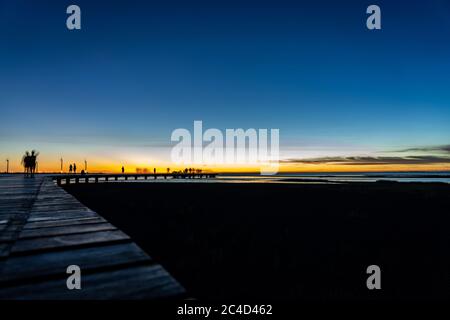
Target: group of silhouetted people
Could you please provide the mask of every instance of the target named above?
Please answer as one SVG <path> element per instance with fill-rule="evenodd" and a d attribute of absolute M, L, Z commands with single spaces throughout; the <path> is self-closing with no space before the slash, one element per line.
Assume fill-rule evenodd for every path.
<path fill-rule="evenodd" d="M 172 173 L 181 174 L 194 174 L 194 173 L 198 174 L 202 173 L 202 169 L 188 168 L 183 169 L 185 170 L 175 171 Z"/>
<path fill-rule="evenodd" d="M 40 154 L 34 150 L 32 150 L 31 153 L 28 151 L 25 152 L 25 154 L 22 159 L 22 164 L 24 167 L 25 176 L 31 177 L 34 176 L 35 170 L 36 172 L 37 162 L 37 156 Z"/>
<path fill-rule="evenodd" d="M 69 169 L 69 173 L 73 173 L 76 174 L 77 168 L 76 164 L 74 163 L 75 164 L 70 164 Z"/>
<path fill-rule="evenodd" d="M 172 174 L 200 174 L 202 173 L 202 169 L 190 168 L 185 168 L 184 170 L 174 171 L 173 170 Z M 125 167 L 123 166 L 122 165 L 121 170 L 122 174 L 126 173 L 125 172 Z M 156 167 L 155 169 L 154 167 L 153 172 L 156 176 L 157 171 Z M 167 168 L 167 174 L 170 174 L 170 168 Z M 146 173 L 148 169 L 144 169 L 144 173 Z"/>

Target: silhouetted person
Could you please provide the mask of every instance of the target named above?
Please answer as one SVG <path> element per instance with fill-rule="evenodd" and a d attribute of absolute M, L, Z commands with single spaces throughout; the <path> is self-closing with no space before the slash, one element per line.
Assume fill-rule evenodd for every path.
<path fill-rule="evenodd" d="M 122 173 L 123 175 L 125 171 L 125 170 L 124 166 L 123 165 L 121 169 Z"/>
<path fill-rule="evenodd" d="M 167 168 L 167 172 L 169 175 L 170 172 L 170 168 Z"/>
<path fill-rule="evenodd" d="M 22 159 L 21 163 L 23 164 L 24 168 L 25 177 L 26 176 L 28 176 L 30 172 L 30 153 L 27 151 L 26 151 Z"/>
<path fill-rule="evenodd" d="M 73 167 L 73 171 L 75 175 L 76 172 L 76 165 L 74 162 Z"/>
<path fill-rule="evenodd" d="M 154 168 L 153 172 L 154 170 L 154 174 L 156 174 L 156 168 Z"/>
<path fill-rule="evenodd" d="M 31 175 L 33 176 L 36 170 L 37 162 L 37 160 L 38 152 L 37 152 L 34 150 L 32 150 L 30 156 L 30 165 Z"/>
<path fill-rule="evenodd" d="M 69 173 L 72 173 L 73 169 L 72 163 L 71 165 L 70 163 L 69 169 Z"/>

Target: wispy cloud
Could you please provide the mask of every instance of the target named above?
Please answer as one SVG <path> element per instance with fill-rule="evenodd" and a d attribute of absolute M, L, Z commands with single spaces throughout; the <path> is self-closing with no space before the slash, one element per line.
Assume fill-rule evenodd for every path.
<path fill-rule="evenodd" d="M 378 157 L 368 156 L 360 156 L 338 157 L 325 157 L 304 159 L 294 158 L 281 160 L 282 163 L 291 164 L 328 164 L 351 165 L 402 165 L 425 164 L 450 164 L 450 157 L 427 155 L 424 156 L 387 157 L 385 156 Z"/>
<path fill-rule="evenodd" d="M 436 145 L 432 146 L 422 146 L 406 148 L 397 150 L 383 151 L 377 152 L 381 156 L 371 155 L 360 155 L 347 156 L 343 155 L 306 158 L 290 158 L 281 160 L 281 163 L 290 164 L 295 164 L 340 165 L 416 165 L 439 164 L 450 164 L 450 145 Z"/>

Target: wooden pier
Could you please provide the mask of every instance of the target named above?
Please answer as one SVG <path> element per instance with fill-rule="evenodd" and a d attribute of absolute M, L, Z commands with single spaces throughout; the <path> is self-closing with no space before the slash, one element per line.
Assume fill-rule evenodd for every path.
<path fill-rule="evenodd" d="M 33 178 L 25 178 L 21 175 L 0 175 L 0 299 L 14 300 L 57 299 L 146 299 L 179 298 L 184 296 L 184 289 L 162 266 L 156 263 L 127 236 L 95 212 L 86 207 L 55 184 L 52 178 L 37 175 Z M 81 270 L 81 289 L 68 290 L 66 283 L 67 279 L 70 275 L 66 272 L 69 265 L 78 265 Z"/>
<path fill-rule="evenodd" d="M 52 178 L 56 180 L 58 185 L 76 183 L 94 183 L 114 181 L 143 180 L 154 179 L 205 179 L 214 178 L 218 175 L 214 173 L 170 173 L 140 174 L 134 173 L 136 174 L 66 174 L 56 175 Z"/>

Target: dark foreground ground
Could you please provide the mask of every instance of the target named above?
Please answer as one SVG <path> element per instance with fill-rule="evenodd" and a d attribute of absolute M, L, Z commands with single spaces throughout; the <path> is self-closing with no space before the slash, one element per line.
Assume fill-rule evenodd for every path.
<path fill-rule="evenodd" d="M 70 185 L 65 188 L 81 201 L 127 233 L 147 252 L 167 269 L 188 291 L 191 296 L 202 299 L 230 299 L 234 298 L 275 299 L 450 299 L 450 186 L 442 184 L 410 184 L 386 183 L 330 185 L 185 183 L 106 183 L 94 185 Z M 381 291 L 369 291 L 366 286 L 366 267 L 373 264 L 381 267 Z"/>

